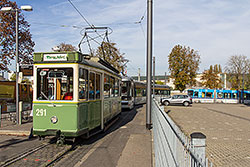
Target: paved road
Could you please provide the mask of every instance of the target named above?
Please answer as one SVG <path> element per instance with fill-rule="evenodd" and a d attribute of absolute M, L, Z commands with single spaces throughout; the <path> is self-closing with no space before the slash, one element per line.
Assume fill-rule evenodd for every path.
<path fill-rule="evenodd" d="M 130 111 L 122 112 L 120 118 L 107 132 L 103 134 L 99 134 L 85 141 L 81 146 L 71 153 L 65 157 L 54 166 L 58 167 L 62 166 L 75 167 L 82 167 L 80 166 L 89 167 L 98 166 L 107 167 L 151 167 L 152 165 L 152 141 L 151 132 L 146 129 L 145 122 L 146 114 L 145 105 L 142 107 L 138 107 Z"/>
<path fill-rule="evenodd" d="M 0 135 L 0 163 L 1 163 L 9 159 L 18 155 L 23 152 L 35 147 L 39 145 L 41 142 L 36 139 L 28 140 L 28 138 L 27 137 L 17 136 L 10 136 Z"/>
<path fill-rule="evenodd" d="M 179 126 L 183 130 L 185 134 L 189 135 L 194 132 L 201 132 L 206 135 L 207 139 L 207 143 L 206 156 L 213 162 L 215 167 L 217 166 L 222 167 L 246 167 L 250 166 L 250 106 L 247 106 L 239 104 L 193 104 L 193 107 L 173 106 L 169 106 L 165 107 L 165 111 L 169 111 L 170 116 Z"/>

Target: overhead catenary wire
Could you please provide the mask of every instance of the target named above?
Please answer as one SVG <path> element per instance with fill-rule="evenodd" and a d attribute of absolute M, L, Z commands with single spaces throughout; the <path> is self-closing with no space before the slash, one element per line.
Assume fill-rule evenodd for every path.
<path fill-rule="evenodd" d="M 91 28 L 93 25 L 91 25 L 88 21 L 83 15 L 76 7 L 71 1 L 72 0 L 68 0 L 69 2 L 78 13 L 85 21 Z"/>
<path fill-rule="evenodd" d="M 78 13 L 90 27 L 91 28 L 92 28 L 97 35 L 101 38 L 102 38 L 102 35 L 97 32 L 97 28 L 92 24 L 89 23 L 89 22 L 77 8 L 71 1 L 72 0 L 68 0 L 68 1 Z M 82 44 L 81 42 L 83 41 L 84 37 L 88 37 L 88 35 L 84 36 L 83 37 L 81 40 L 81 41 L 78 46 L 79 46 L 79 51 L 81 51 L 80 45 Z M 91 47 L 88 39 L 87 38 L 88 46 Z M 97 42 L 96 40 L 92 38 L 93 41 Z M 92 50 L 90 47 L 89 49 L 92 51 Z M 85 32 L 86 34 L 86 30 L 85 28 Z M 108 39 L 107 35 L 106 38 L 107 39 Z M 107 32 L 106 35 L 108 34 Z M 102 45 L 101 46 L 102 48 Z"/>

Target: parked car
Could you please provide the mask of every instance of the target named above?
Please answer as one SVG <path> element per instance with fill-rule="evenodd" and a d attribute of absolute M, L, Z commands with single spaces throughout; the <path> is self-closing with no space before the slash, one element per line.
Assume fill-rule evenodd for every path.
<path fill-rule="evenodd" d="M 188 105 L 192 104 L 192 98 L 190 96 L 186 95 L 174 95 L 170 97 L 165 98 L 167 97 L 161 98 L 160 102 L 162 102 L 160 103 L 167 106 L 173 104 L 183 104 L 185 106 L 190 106 Z"/>

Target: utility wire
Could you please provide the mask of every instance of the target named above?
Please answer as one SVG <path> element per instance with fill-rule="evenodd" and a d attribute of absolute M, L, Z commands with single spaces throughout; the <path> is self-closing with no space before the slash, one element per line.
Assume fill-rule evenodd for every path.
<path fill-rule="evenodd" d="M 88 21 L 76 7 L 71 1 L 72 0 L 68 0 L 73 7 L 78 13 L 85 21 L 90 27 L 93 27 L 93 25 L 91 25 Z"/>
<path fill-rule="evenodd" d="M 83 15 L 76 7 L 71 1 L 72 0 L 68 0 L 70 3 L 78 13 L 90 27 L 95 30 L 95 32 L 101 39 L 102 37 L 102 35 L 97 32 L 97 30 L 94 25 L 89 23 L 88 21 Z M 92 38 L 93 41 L 98 42 L 96 40 Z M 80 42 L 79 45 L 81 44 Z M 89 41 L 88 42 L 89 44 Z"/>
<path fill-rule="evenodd" d="M 71 25 L 60 25 L 56 24 L 44 23 L 35 22 L 31 22 L 29 23 L 34 24 L 48 26 L 62 27 L 65 28 L 69 27 L 72 28 L 81 29 L 85 26 L 79 26 L 75 25 L 69 26 Z"/>

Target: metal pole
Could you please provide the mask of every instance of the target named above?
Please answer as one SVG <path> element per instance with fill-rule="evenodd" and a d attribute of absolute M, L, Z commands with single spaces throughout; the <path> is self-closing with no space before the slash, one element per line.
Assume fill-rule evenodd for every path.
<path fill-rule="evenodd" d="M 243 77 L 242 86 L 242 102 L 244 105 L 244 74 L 246 73 L 243 73 Z"/>
<path fill-rule="evenodd" d="M 151 115 L 151 108 L 152 110 L 151 102 L 152 98 L 151 96 L 152 92 L 151 88 L 152 84 L 151 81 L 152 83 L 152 0 L 148 0 L 147 3 L 147 85 L 146 106 L 146 127 L 148 130 L 152 128 Z"/>
<path fill-rule="evenodd" d="M 19 89 L 18 85 L 19 71 L 19 61 L 18 44 L 19 46 L 18 41 L 18 31 L 19 27 L 18 22 L 18 9 L 15 10 L 16 14 L 16 118 L 17 122 L 15 123 L 19 124 L 20 120 L 19 119 Z"/>
<path fill-rule="evenodd" d="M 140 68 L 138 68 L 138 81 L 140 81 Z"/>
<path fill-rule="evenodd" d="M 155 97 L 155 55 L 153 58 L 153 97 Z"/>
<path fill-rule="evenodd" d="M 165 86 L 167 84 L 166 77 L 167 73 L 165 71 L 165 79 L 164 77 L 165 81 Z"/>

